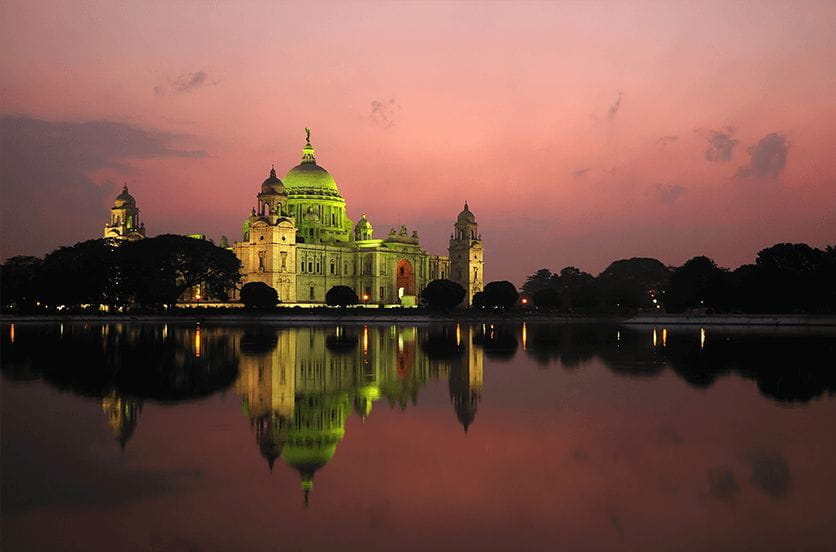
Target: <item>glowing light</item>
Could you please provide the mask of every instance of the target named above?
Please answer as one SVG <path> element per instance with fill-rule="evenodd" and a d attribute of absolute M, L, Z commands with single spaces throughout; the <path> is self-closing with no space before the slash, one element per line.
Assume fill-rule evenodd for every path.
<path fill-rule="evenodd" d="M 528 299 L 526 298 L 522 298 L 521 302 L 524 306 L 525 305 L 528 303 Z"/>
<path fill-rule="evenodd" d="M 369 295 L 367 294 L 363 294 L 362 296 L 362 300 L 365 302 L 369 300 Z"/>
<path fill-rule="evenodd" d="M 199 358 L 201 355 L 201 332 L 199 324 L 196 328 L 194 340 L 195 353 L 195 357 Z"/>
<path fill-rule="evenodd" d="M 703 349 L 705 344 L 706 338 L 706 332 L 705 328 L 700 328 L 700 348 Z"/>
<path fill-rule="evenodd" d="M 364 326 L 363 333 L 362 344 L 363 342 L 363 353 L 366 354 L 368 353 L 369 343 L 369 337 L 368 326 Z"/>
<path fill-rule="evenodd" d="M 456 344 L 458 348 L 461 344 L 461 329 L 460 324 L 456 324 Z"/>
<path fill-rule="evenodd" d="M 162 332 L 162 337 L 164 340 L 167 339 L 168 335 L 168 327 L 167 323 L 163 325 Z"/>
<path fill-rule="evenodd" d="M 657 345 L 657 332 L 656 328 L 654 328 L 652 334 L 652 343 L 653 347 L 656 347 Z"/>
<path fill-rule="evenodd" d="M 620 342 L 621 338 L 621 333 L 619 329 L 617 332 L 617 341 Z"/>
<path fill-rule="evenodd" d="M 667 329 L 665 328 L 663 328 L 662 333 L 662 346 L 665 347 L 666 347 L 667 334 Z"/>
<path fill-rule="evenodd" d="M 527 327 L 526 322 L 523 322 L 522 327 L 522 346 L 524 352 L 527 348 Z"/>
<path fill-rule="evenodd" d="M 11 322 L 10 327 L 10 342 L 13 344 L 15 341 L 15 324 Z"/>
<path fill-rule="evenodd" d="M 59 326 L 59 334 L 62 338 L 63 337 L 64 331 L 64 325 L 62 322 Z"/>

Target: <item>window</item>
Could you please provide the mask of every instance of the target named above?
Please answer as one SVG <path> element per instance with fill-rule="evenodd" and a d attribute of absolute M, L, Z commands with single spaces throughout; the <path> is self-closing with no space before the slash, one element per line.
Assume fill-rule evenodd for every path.
<path fill-rule="evenodd" d="M 380 287 L 379 290 L 380 300 L 382 301 L 385 297 L 385 291 L 384 287 Z"/>
<path fill-rule="evenodd" d="M 334 262 L 332 261 L 331 260 L 330 267 L 330 274 L 332 274 L 332 275 L 336 273 L 336 267 Z"/>
<path fill-rule="evenodd" d="M 344 265 L 344 273 L 346 276 L 349 272 L 348 267 L 348 262 L 345 262 Z"/>
<path fill-rule="evenodd" d="M 300 270 L 303 274 L 305 271 L 305 263 L 304 258 L 301 262 Z"/>
<path fill-rule="evenodd" d="M 310 300 L 314 300 L 315 298 L 315 290 L 314 286 L 310 286 L 309 291 L 309 296 Z"/>
<path fill-rule="evenodd" d="M 314 266 L 312 261 L 309 261 L 308 264 L 308 272 L 313 272 L 313 266 Z"/>
<path fill-rule="evenodd" d="M 287 264 L 287 252 L 282 251 L 280 254 L 281 254 L 281 266 L 282 270 L 286 270 Z"/>
<path fill-rule="evenodd" d="M 317 261 L 316 264 L 316 273 L 321 273 L 321 265 L 319 261 Z"/>
<path fill-rule="evenodd" d="M 331 226 L 336 226 L 336 217 L 334 213 L 332 213 L 331 216 Z"/>

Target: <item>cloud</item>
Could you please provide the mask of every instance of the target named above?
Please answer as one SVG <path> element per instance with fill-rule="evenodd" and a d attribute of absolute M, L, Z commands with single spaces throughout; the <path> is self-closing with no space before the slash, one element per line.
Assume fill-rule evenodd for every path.
<path fill-rule="evenodd" d="M 130 160 L 173 157 L 190 158 L 206 157 L 206 151 L 177 148 L 171 144 L 183 136 L 111 121 L 55 122 L 23 116 L 0 116 L 0 193 L 3 199 L 0 205 L 0 252 L 3 258 L 18 254 L 42 254 L 59 245 L 68 245 L 80 240 L 99 237 L 108 215 L 106 205 L 116 196 L 118 185 L 112 182 L 95 182 L 88 174 L 101 169 L 114 170 L 125 175 L 134 174 L 136 170 L 129 164 Z"/>
<path fill-rule="evenodd" d="M 661 183 L 655 183 L 654 190 L 655 194 L 662 203 L 669 205 L 674 203 L 686 190 L 686 188 L 680 185 L 673 185 Z"/>
<path fill-rule="evenodd" d="M 617 92 L 617 98 L 613 104 L 609 107 L 608 112 L 608 117 L 611 121 L 615 117 L 619 110 L 621 106 L 623 96 L 623 92 L 619 89 Z"/>
<path fill-rule="evenodd" d="M 678 140 L 678 136 L 674 135 L 669 135 L 667 136 L 663 136 L 658 139 L 657 143 L 660 149 L 665 149 L 669 145 Z"/>
<path fill-rule="evenodd" d="M 736 497 L 740 489 L 733 471 L 727 468 L 710 468 L 707 473 L 710 493 L 713 498 L 720 500 L 732 502 Z"/>
<path fill-rule="evenodd" d="M 789 467 L 784 457 L 780 453 L 760 451 L 748 454 L 744 459 L 750 466 L 752 472 L 750 481 L 773 498 L 783 498 L 789 495 L 791 484 Z"/>
<path fill-rule="evenodd" d="M 579 169 L 573 171 L 573 175 L 575 178 L 579 178 L 584 176 L 587 172 L 591 170 L 591 169 L 592 168 L 588 167 L 587 168 Z"/>
<path fill-rule="evenodd" d="M 704 136 L 708 142 L 708 146 L 705 153 L 705 160 L 715 162 L 726 162 L 731 160 L 734 149 L 739 141 L 733 137 L 734 129 L 731 127 L 726 127 L 720 131 L 712 130 L 706 132 L 699 130 L 695 132 Z"/>
<path fill-rule="evenodd" d="M 395 98 L 391 98 L 387 101 L 382 101 L 374 100 L 370 103 L 371 109 L 368 119 L 376 126 L 383 129 L 389 129 L 395 125 L 395 118 L 401 110 L 401 106 L 397 102 Z"/>
<path fill-rule="evenodd" d="M 154 87 L 154 95 L 161 96 L 171 93 L 179 94 L 191 92 L 203 87 L 216 85 L 220 82 L 217 80 L 210 80 L 206 72 L 201 70 L 193 73 L 184 73 L 178 76 L 173 79 L 166 77 L 163 83 Z"/>
<path fill-rule="evenodd" d="M 772 133 L 759 140 L 757 144 L 747 149 L 750 156 L 749 164 L 738 169 L 737 176 L 744 177 L 750 176 L 761 177 L 777 177 L 783 170 L 786 164 L 789 148 L 789 144 L 784 134 Z"/>

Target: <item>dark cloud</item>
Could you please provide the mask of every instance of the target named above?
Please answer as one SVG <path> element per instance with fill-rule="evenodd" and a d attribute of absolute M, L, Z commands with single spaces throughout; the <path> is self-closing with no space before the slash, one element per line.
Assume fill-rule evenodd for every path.
<path fill-rule="evenodd" d="M 705 154 L 705 160 L 715 162 L 726 162 L 731 160 L 734 149 L 739 141 L 733 137 L 734 129 L 731 127 L 726 127 L 720 131 L 712 130 L 706 132 L 697 130 L 701 134 L 706 138 L 708 145 Z"/>
<path fill-rule="evenodd" d="M 682 435 L 671 426 L 661 426 L 657 434 L 657 443 L 659 446 L 678 445 L 682 444 L 684 441 Z"/>
<path fill-rule="evenodd" d="M 673 204 L 686 190 L 686 188 L 680 185 L 675 185 L 660 183 L 656 183 L 654 187 L 654 193 L 662 203 L 669 205 Z"/>
<path fill-rule="evenodd" d="M 193 73 L 184 73 L 172 79 L 167 77 L 165 78 L 163 83 L 154 87 L 155 95 L 162 96 L 171 92 L 177 94 L 190 92 L 206 86 L 212 86 L 218 84 L 219 80 L 210 80 L 206 72 L 201 70 Z"/>
<path fill-rule="evenodd" d="M 623 96 L 623 92 L 619 89 L 617 92 L 617 98 L 613 104 L 609 107 L 608 112 L 608 117 L 611 121 L 615 117 L 619 110 L 621 106 Z"/>
<path fill-rule="evenodd" d="M 657 143 L 660 149 L 665 149 L 669 145 L 678 140 L 678 136 L 674 135 L 669 135 L 667 136 L 663 136 L 658 139 Z"/>
<path fill-rule="evenodd" d="M 586 173 L 590 171 L 592 169 L 589 167 L 581 169 L 578 169 L 574 171 L 573 172 L 574 177 L 577 178 L 583 177 Z"/>
<path fill-rule="evenodd" d="M 401 110 L 401 106 L 397 102 L 395 98 L 391 98 L 387 101 L 381 101 L 375 100 L 370 103 L 371 108 L 369 116 L 369 120 L 375 125 L 383 129 L 389 129 L 395 125 L 395 118 Z"/>
<path fill-rule="evenodd" d="M 751 482 L 768 494 L 771 498 L 784 498 L 788 496 L 791 488 L 791 480 L 789 468 L 785 458 L 779 453 L 767 451 L 759 451 L 748 454 L 744 459 L 749 465 L 752 471 Z"/>
<path fill-rule="evenodd" d="M 707 473 L 710 494 L 713 498 L 724 501 L 733 502 L 739 492 L 740 489 L 733 471 L 724 467 L 718 467 L 716 468 L 710 468 Z"/>
<path fill-rule="evenodd" d="M 95 183 L 89 175 L 94 171 L 110 168 L 128 176 L 136 171 L 128 164 L 131 160 L 164 157 L 205 157 L 207 152 L 175 148 L 172 144 L 182 136 L 110 121 L 72 122 L 53 122 L 22 116 L 1 116 L 0 121 L 0 190 L 3 200 L 0 206 L 0 255 L 4 258 L 18 254 L 42 254 L 60 245 L 72 244 L 80 240 L 99 237 L 108 215 L 107 207 L 118 192 L 118 184 L 113 182 Z"/>
<path fill-rule="evenodd" d="M 750 155 L 750 160 L 749 164 L 738 169 L 737 175 L 743 177 L 749 176 L 762 177 L 777 177 L 783 170 L 786 164 L 789 147 L 789 143 L 784 135 L 776 133 L 772 133 L 759 140 L 757 144 L 747 150 Z"/>

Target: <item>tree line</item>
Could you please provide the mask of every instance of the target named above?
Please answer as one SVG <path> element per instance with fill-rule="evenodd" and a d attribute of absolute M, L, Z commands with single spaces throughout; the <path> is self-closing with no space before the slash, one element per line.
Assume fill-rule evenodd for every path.
<path fill-rule="evenodd" d="M 669 267 L 653 258 L 632 258 L 613 262 L 596 277 L 575 267 L 566 267 L 556 273 L 544 268 L 527 277 L 521 292 L 537 309 L 571 313 L 626 313 L 640 311 L 727 313 L 836 313 L 836 247 L 830 245 L 821 250 L 802 243 L 780 243 L 759 251 L 753 264 L 746 264 L 734 270 L 718 266 L 712 259 L 702 256 L 691 258 L 679 267 Z"/>
<path fill-rule="evenodd" d="M 240 281 L 240 263 L 233 252 L 205 240 L 175 235 L 161 235 L 156 237 L 121 243 L 111 239 L 95 239 L 56 249 L 42 258 L 27 256 L 12 257 L 0 266 L 0 297 L 3 307 L 25 312 L 105 305 L 114 307 L 127 306 L 156 310 L 168 305 L 174 305 L 189 290 L 199 290 L 208 297 L 224 300 Z"/>

